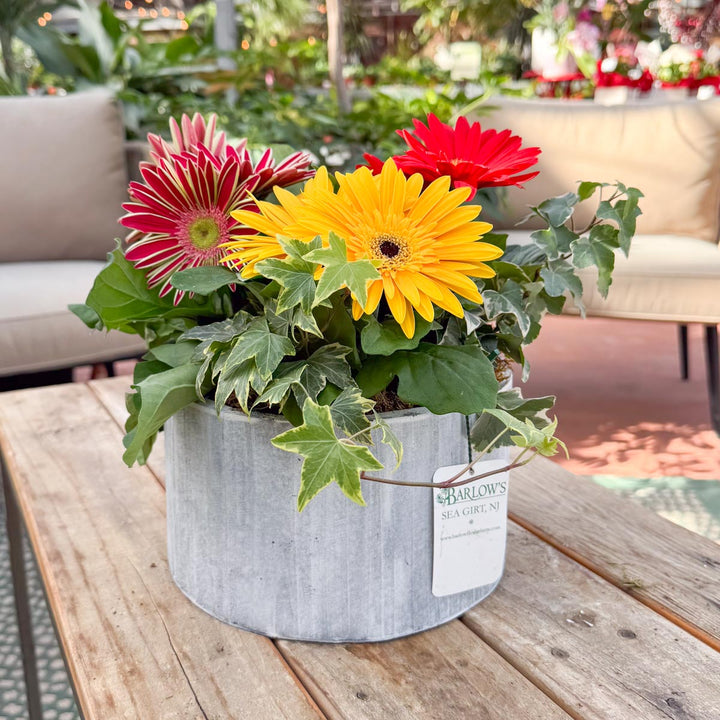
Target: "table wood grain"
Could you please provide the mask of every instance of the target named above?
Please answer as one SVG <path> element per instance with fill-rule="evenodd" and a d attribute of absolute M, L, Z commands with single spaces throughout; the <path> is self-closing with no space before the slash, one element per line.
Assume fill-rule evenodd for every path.
<path fill-rule="evenodd" d="M 386 643 L 333 645 L 271 640 L 222 624 L 195 607 L 173 584 L 166 562 L 162 440 L 149 467 L 127 469 L 121 461 L 126 377 L 0 394 L 0 446 L 39 567 L 84 718 L 160 720 L 195 718 L 232 719 L 379 718 L 466 718 L 474 720 L 535 720 L 562 718 L 609 720 L 681 719 L 718 720 L 720 712 L 720 547 L 545 461 L 536 461 L 512 474 L 507 568 L 497 591 L 463 617 L 428 632 Z"/>

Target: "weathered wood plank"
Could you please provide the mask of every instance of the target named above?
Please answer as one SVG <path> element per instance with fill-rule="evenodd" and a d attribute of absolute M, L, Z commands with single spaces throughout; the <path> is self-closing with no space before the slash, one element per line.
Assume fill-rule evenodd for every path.
<path fill-rule="evenodd" d="M 328 645 L 281 641 L 277 642 L 292 667 L 329 718 L 349 720 L 416 720 L 420 718 L 450 718 L 458 720 L 543 720 L 547 718 L 568 720 L 569 716 L 492 650 L 459 621 L 453 621 L 433 630 L 391 642 L 359 645 Z"/>
<path fill-rule="evenodd" d="M 584 720 L 690 720 L 710 720 L 720 714 L 720 654 L 713 649 L 518 526 L 511 524 L 508 545 L 508 562 L 502 582 L 496 592 L 463 617 L 468 626 L 569 713 Z"/>
<path fill-rule="evenodd" d="M 715 648 L 720 651 L 720 546 L 596 485 L 589 479 L 573 475 L 548 460 L 538 458 L 526 466 L 513 471 L 510 485 L 509 508 L 511 517 L 524 527 Z"/>
<path fill-rule="evenodd" d="M 125 394 L 130 391 L 130 386 L 133 379 L 129 376 L 119 376 L 117 377 L 91 381 L 87 384 L 122 430 L 124 428 L 128 415 L 125 405 Z M 164 444 L 160 435 L 147 462 L 147 466 L 164 486 Z M 117 453 L 122 454 L 123 450 L 122 442 L 118 442 Z"/>
<path fill-rule="evenodd" d="M 0 399 L 0 440 L 27 525 L 85 718 L 160 718 L 164 720 L 198 718 L 289 719 L 323 717 L 270 640 L 226 626 L 196 609 L 173 584 L 167 566 L 165 552 L 165 501 L 163 489 L 146 468 L 125 469 L 120 458 L 120 430 L 87 386 L 68 385 L 1 394 Z"/>

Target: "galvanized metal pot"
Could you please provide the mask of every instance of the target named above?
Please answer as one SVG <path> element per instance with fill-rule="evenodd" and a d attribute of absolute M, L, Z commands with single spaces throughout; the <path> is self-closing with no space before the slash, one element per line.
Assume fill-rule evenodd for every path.
<path fill-rule="evenodd" d="M 334 484 L 320 492 L 300 514 L 296 508 L 302 458 L 274 448 L 269 440 L 290 426 L 281 418 L 259 414 L 249 417 L 225 407 L 219 421 L 211 405 L 196 404 L 177 413 L 166 425 L 167 501 L 169 564 L 177 586 L 198 606 L 224 622 L 271 637 L 326 642 L 382 641 L 422 631 L 457 617 L 492 592 L 500 580 L 480 588 L 443 597 L 432 596 L 433 491 L 428 488 L 411 488 L 364 482 L 363 491 L 367 506 L 362 508 L 348 500 Z M 393 478 L 412 481 L 431 481 L 435 468 L 469 461 L 466 418 L 458 414 L 435 416 L 421 408 L 388 413 L 384 416 L 405 447 L 405 458 Z M 396 465 L 391 451 L 379 443 L 374 450 L 389 471 Z"/>

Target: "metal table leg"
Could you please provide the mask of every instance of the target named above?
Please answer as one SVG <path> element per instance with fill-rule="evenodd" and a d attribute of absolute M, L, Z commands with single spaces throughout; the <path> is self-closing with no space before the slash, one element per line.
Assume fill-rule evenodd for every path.
<path fill-rule="evenodd" d="M 707 379 L 711 420 L 712 426 L 716 433 L 720 434 L 720 361 L 718 345 L 718 331 L 716 325 L 705 325 L 706 339 L 706 359 Z"/>
<path fill-rule="evenodd" d="M 42 720 L 42 710 L 33 637 L 29 599 L 27 588 L 23 546 L 22 522 L 16 498 L 10 483 L 8 472 L 2 457 L 0 455 L 0 478 L 3 484 L 6 509 L 6 519 L 15 602 L 23 661 L 29 716 L 29 720 Z"/>

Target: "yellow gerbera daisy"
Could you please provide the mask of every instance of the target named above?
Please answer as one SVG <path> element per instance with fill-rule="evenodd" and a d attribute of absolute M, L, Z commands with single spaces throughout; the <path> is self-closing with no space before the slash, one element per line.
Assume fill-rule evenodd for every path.
<path fill-rule="evenodd" d="M 242 237 L 226 245 L 231 251 L 227 259 L 245 265 L 242 272 L 245 277 L 255 274 L 254 264 L 264 258 L 285 255 L 275 237 L 279 235 L 308 241 L 319 235 L 326 241 L 331 231 L 345 239 L 349 260 L 369 259 L 377 261 L 381 278 L 369 284 L 367 304 L 363 308 L 353 297 L 353 315 L 356 320 L 364 313 L 373 313 L 384 295 L 391 313 L 408 338 L 415 333 L 415 311 L 429 322 L 434 318 L 433 304 L 459 317 L 464 314 L 457 295 L 479 303 L 483 301 L 471 277 L 493 277 L 494 271 L 484 263 L 499 257 L 503 252 L 496 246 L 477 240 L 493 226 L 474 220 L 482 209 L 478 206 L 462 206 L 472 191 L 466 187 L 450 190 L 450 177 L 440 177 L 423 190 L 423 180 L 419 173 L 408 178 L 389 159 L 377 176 L 364 166 L 349 174 L 335 174 L 340 188 L 334 192 L 325 168 L 321 168 L 298 197 L 276 187 L 275 193 L 280 205 L 258 202 L 259 213 L 239 210 L 232 215 L 241 223 L 257 230 L 261 235 Z"/>

